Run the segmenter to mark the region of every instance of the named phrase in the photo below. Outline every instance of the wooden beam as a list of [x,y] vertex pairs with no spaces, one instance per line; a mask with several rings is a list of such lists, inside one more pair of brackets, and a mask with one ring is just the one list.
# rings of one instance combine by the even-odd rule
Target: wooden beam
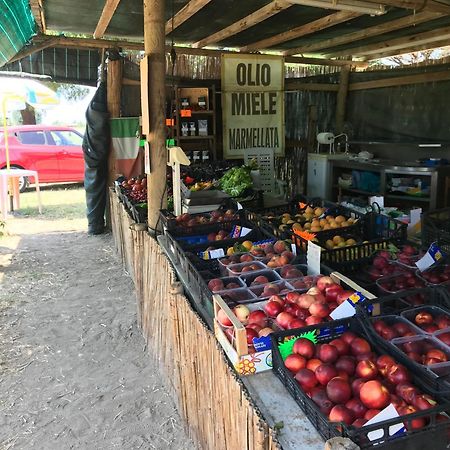
[[335,129],[336,133],[342,133],[344,125],[346,112],[347,94],[348,94],[350,71],[350,67],[346,66],[341,68],[340,77],[339,88],[337,93],[336,110]]
[[285,58],[285,62],[287,63],[298,64],[313,65],[334,66],[338,67],[342,66],[350,66],[362,68],[367,68],[369,64],[365,61],[344,60],[308,57],[298,57],[290,56]]
[[356,13],[344,11],[339,11],[341,12],[333,13],[314,21],[274,36],[240,48],[241,52],[250,51],[255,51],[272,47],[278,44],[304,36],[333,26],[360,16],[360,13]]
[[166,73],[165,26],[165,0],[144,0],[144,38],[145,54],[148,58],[148,69],[149,119],[149,133],[146,137],[150,149],[149,153],[151,173],[147,177],[148,207],[148,225],[150,232],[155,233],[157,227],[160,222],[159,217],[159,210],[167,206],[167,194],[166,190],[167,180],[166,174],[167,170],[168,153],[166,147],[166,131],[165,127],[166,103],[165,77]]
[[320,42],[309,44],[307,44],[285,51],[283,55],[293,55],[301,53],[310,53],[319,50],[333,47],[379,35],[407,27],[412,26],[438,18],[443,15],[440,13],[426,11],[416,14],[412,14],[406,17],[387,22],[377,25],[355,32],[342,35],[335,38],[324,40]]
[[201,9],[208,4],[212,0],[190,0],[188,4],[187,4],[179,11],[178,11],[173,18],[168,20],[165,25],[165,34],[171,33],[173,29],[175,29],[183,23],[189,19]]
[[[60,36],[62,37],[52,37],[52,44],[49,46],[68,48],[98,49],[119,48],[133,50],[143,50],[143,44],[139,42],[119,41],[104,39],[76,38]],[[290,56],[285,58],[286,63],[312,65],[335,66],[344,66],[346,65],[364,68],[368,66],[368,62],[362,61],[343,60],[307,57],[294,57]],[[241,53],[214,49],[199,49],[188,47],[182,47],[176,46],[175,49],[178,54],[208,56],[219,57],[224,53],[232,53],[236,54]],[[172,46],[166,46],[166,52],[170,52]]]
[[287,79],[285,82],[285,90],[288,91],[320,91],[337,92],[339,88],[338,84],[314,83],[309,83],[296,79]]
[[121,0],[106,0],[100,17],[93,35],[95,39],[96,38],[101,38],[105,33],[120,1]]
[[380,54],[383,50],[390,51],[398,51],[397,54],[402,53],[402,49],[410,47],[414,45],[429,45],[428,48],[433,48],[435,42],[441,42],[446,39],[448,40],[448,44],[450,44],[450,26],[421,33],[377,43],[364,46],[350,48],[339,52],[333,52],[331,56],[340,56],[357,55],[367,57],[373,54]]
[[43,7],[42,0],[29,0],[30,8],[32,12],[34,18],[38,26],[40,32],[44,33],[45,31],[45,17]]
[[450,14],[450,5],[445,4],[440,1],[430,0],[426,1],[422,0],[380,0],[382,1],[374,0],[365,0],[371,3],[383,4],[387,6],[392,6],[400,8],[405,9],[413,10],[418,12],[423,11],[428,11],[439,12],[445,14]]
[[292,6],[291,2],[284,0],[275,0],[242,19],[223,29],[193,44],[193,47],[200,48],[222,41],[227,38],[251,27],[267,19]]
[[372,54],[366,58],[367,61],[371,61],[379,59],[384,58],[406,54],[410,53],[423,51],[432,49],[433,48],[437,48],[447,46],[449,45],[449,39],[447,38],[442,41],[437,41],[432,43],[431,48],[429,44],[413,45],[409,47],[403,48],[400,50],[386,50],[376,54]]
[[349,91],[354,91],[389,87],[424,83],[428,83],[440,81],[446,81],[450,80],[450,71],[441,71],[437,72],[430,72],[426,73],[381,79],[362,82],[351,83],[349,86]]
[[44,0],[38,0],[39,9],[41,20],[41,28],[43,33],[46,33],[46,29],[47,29],[46,25],[46,21],[44,12],[44,8],[43,4]]
[[28,46],[23,49],[12,58],[9,62],[10,63],[16,62],[17,61],[30,55],[37,52],[53,46],[55,42],[55,39],[51,38],[43,41],[39,43],[39,42],[30,46]]

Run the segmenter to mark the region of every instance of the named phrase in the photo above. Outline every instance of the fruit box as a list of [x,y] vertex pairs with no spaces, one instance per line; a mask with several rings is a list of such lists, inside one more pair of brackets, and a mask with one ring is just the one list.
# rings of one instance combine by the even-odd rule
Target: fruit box
[[[217,340],[219,341],[225,352],[237,371],[241,375],[248,375],[272,369],[272,364],[271,343],[269,337],[257,338],[255,342],[256,351],[252,354],[247,343],[247,336],[245,327],[237,318],[226,301],[218,294],[212,296],[213,300],[214,316],[214,329]],[[350,289],[361,292],[367,298],[372,298],[374,296],[341,274],[336,272],[330,273],[329,268],[323,267],[324,274],[330,276],[334,282],[343,285],[346,289]],[[237,302],[238,304],[244,303],[250,311],[261,310],[267,301],[267,299],[262,299],[258,302],[256,298],[253,303],[245,302]],[[217,319],[217,315],[220,309],[222,309],[232,325],[227,328],[221,326]],[[280,329],[273,320],[272,322],[276,329]]]
[[[392,404],[387,409],[394,413],[386,420],[366,425],[362,421],[357,425],[348,425],[343,422],[331,422],[328,417],[302,388],[291,371],[286,368],[283,358],[292,353],[292,348],[288,341],[297,337],[304,337],[315,340],[319,344],[323,344],[340,337],[347,331],[370,342],[372,351],[378,356],[383,353],[390,354],[372,342],[361,326],[357,317],[353,317],[308,327],[300,330],[288,330],[271,334],[273,353],[273,369],[276,375],[285,386],[306,416],[325,440],[338,436],[348,437],[362,449],[417,450],[422,450],[426,448],[441,449],[447,449],[450,427],[450,419],[447,414],[450,404],[446,400],[434,395],[437,405],[426,410],[400,416]],[[411,373],[411,381],[413,385],[425,394],[432,394],[419,376]],[[392,396],[387,401],[393,401]],[[327,406],[332,408],[333,403]],[[355,395],[353,391],[351,398]],[[320,401],[319,396],[316,401]]]

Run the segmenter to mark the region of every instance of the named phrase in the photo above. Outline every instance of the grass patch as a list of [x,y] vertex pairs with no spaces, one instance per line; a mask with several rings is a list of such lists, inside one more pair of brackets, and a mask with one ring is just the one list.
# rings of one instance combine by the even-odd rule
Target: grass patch
[[15,212],[15,217],[31,218],[35,218],[43,220],[74,219],[86,218],[86,213],[85,190],[78,185],[67,187],[47,187],[41,188],[42,215],[39,214],[38,209],[37,195],[34,190],[30,190],[20,195],[20,209]]

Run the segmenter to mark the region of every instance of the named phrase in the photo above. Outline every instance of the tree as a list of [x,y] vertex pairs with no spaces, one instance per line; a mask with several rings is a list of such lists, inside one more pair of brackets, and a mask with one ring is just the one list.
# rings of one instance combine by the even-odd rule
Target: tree
[[75,102],[81,100],[87,96],[90,92],[89,88],[85,87],[81,85],[60,83],[53,83],[53,87],[57,94],[69,101]]

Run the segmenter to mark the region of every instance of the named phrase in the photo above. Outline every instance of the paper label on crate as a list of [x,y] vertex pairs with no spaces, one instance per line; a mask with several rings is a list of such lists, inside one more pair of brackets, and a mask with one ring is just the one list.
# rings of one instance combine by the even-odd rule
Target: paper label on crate
[[296,256],[297,254],[297,249],[295,244],[291,244],[291,252],[294,253],[292,254]]
[[365,296],[359,292],[354,292],[349,298],[330,313],[330,317],[334,320],[336,320],[354,316],[356,312],[355,304],[366,300]]
[[432,243],[424,256],[419,260],[415,263],[419,270],[422,272],[426,270],[433,265],[443,259],[443,254],[439,247],[438,247],[436,243]]
[[253,338],[253,344],[256,352],[260,352],[268,350],[272,349],[271,348],[271,341],[270,336],[263,336],[261,337]]
[[249,234],[252,230],[252,229],[238,225],[235,225],[232,230],[231,233],[232,238],[235,238],[244,237]]
[[198,255],[199,257],[205,260],[216,259],[226,256],[225,255],[224,249],[216,249],[214,250],[199,252]]
[[384,197],[382,196],[370,196],[368,200],[369,205],[373,205],[375,202],[380,208],[384,208]]
[[307,256],[308,275],[319,275],[320,273],[321,247],[310,241],[308,241]]
[[410,209],[409,219],[408,230],[412,230],[411,229],[416,227],[416,225],[420,224],[421,220],[422,208],[416,208],[411,210]]
[[[394,419],[400,417],[397,411],[394,406],[391,404],[384,409],[370,420],[366,422],[364,426],[375,424],[387,420]],[[404,425],[402,422],[393,425],[389,427],[389,435],[392,436],[396,434],[404,433],[406,430]],[[372,431],[367,434],[368,437],[371,441],[379,439],[383,437],[384,433],[383,429],[381,429]]]
[[237,208],[238,210],[242,210],[243,208],[243,207],[238,201],[237,204]]

